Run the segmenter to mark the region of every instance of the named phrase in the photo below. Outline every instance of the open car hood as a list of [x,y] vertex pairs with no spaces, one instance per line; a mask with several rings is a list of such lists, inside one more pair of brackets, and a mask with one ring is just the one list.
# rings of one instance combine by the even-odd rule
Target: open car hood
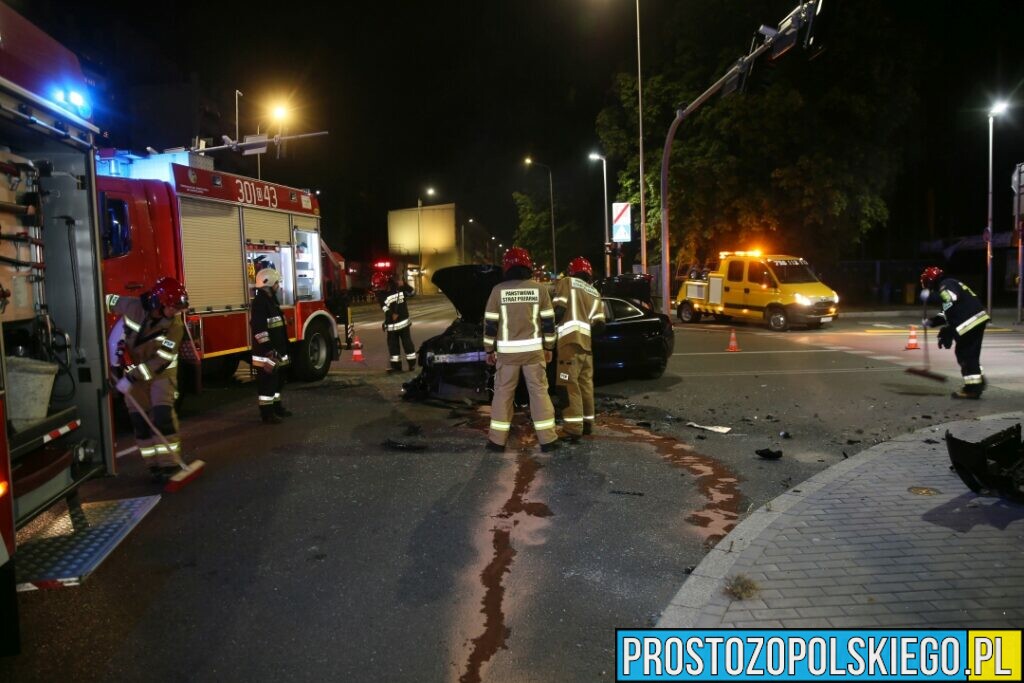
[[482,323],[487,301],[493,287],[503,280],[502,270],[496,265],[475,265],[454,266],[443,268],[434,273],[431,280],[450,300],[463,320],[467,322]]
[[653,278],[650,274],[640,274],[629,273],[598,280],[595,284],[599,292],[604,296],[638,300],[652,306],[652,296],[651,285]]

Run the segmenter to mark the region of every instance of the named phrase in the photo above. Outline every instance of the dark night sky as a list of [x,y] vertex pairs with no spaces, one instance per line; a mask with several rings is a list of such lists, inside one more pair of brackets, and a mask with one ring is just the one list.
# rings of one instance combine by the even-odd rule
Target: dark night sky
[[[531,189],[543,198],[547,174],[540,168],[526,174],[521,159],[528,153],[553,167],[556,203],[598,237],[602,232],[600,168],[585,157],[596,145],[595,118],[610,100],[613,73],[636,70],[635,4],[628,0],[468,0],[347,4],[255,2],[149,3],[102,0],[80,3],[51,0],[11,0],[11,5],[80,52],[91,47],[115,62],[127,80],[140,84],[168,78],[126,65],[122,45],[129,35],[147,43],[186,76],[195,71],[205,89],[222,101],[226,133],[233,133],[232,91],[242,89],[242,130],[252,132],[261,105],[290,92],[303,130],[330,129],[328,140],[294,145],[289,160],[266,159],[264,177],[291,184],[321,189],[326,224],[344,222],[358,238],[338,248],[368,257],[366,245],[384,246],[387,209],[412,206],[428,184],[438,189],[437,201],[457,203],[461,220],[470,216],[502,238],[509,239],[516,223],[511,191]],[[934,75],[922,86],[928,101],[921,140],[934,167],[909,169],[900,189],[933,180],[939,193],[957,193],[941,223],[958,227],[953,234],[973,233],[984,225],[987,178],[987,102],[995,93],[1012,93],[1024,75],[1018,46],[1024,2],[918,2],[934,56]],[[1014,112],[996,125],[996,229],[1010,229],[1008,176],[1015,162],[1024,160],[1021,130],[1024,113]],[[661,27],[675,0],[641,0],[645,77],[655,72],[672,39]],[[896,199],[892,205],[895,233],[904,223],[923,220],[921,206]],[[795,2],[764,1],[764,23],[775,23]],[[737,56],[749,46],[750,34],[736,36]],[[855,29],[843,26],[838,39],[853,39]],[[619,168],[610,163],[611,182]],[[111,25],[120,35],[110,40]]]

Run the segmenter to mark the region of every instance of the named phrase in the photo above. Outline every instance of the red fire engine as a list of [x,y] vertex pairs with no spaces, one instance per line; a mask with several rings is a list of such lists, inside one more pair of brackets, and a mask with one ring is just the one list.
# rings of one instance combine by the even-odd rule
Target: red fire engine
[[341,356],[335,316],[328,310],[327,299],[338,283],[325,287],[324,252],[330,253],[320,237],[320,209],[314,193],[215,170],[212,157],[190,152],[156,154],[146,157],[111,150],[100,152],[97,162],[99,207],[103,223],[104,293],[136,295],[161,275],[170,274],[180,279],[188,289],[191,307],[185,319],[200,360],[208,370],[229,376],[250,352],[249,303],[253,295],[256,271],[270,267],[282,273],[280,298],[293,348],[293,373],[305,381],[324,378],[332,360]]
[[[99,131],[87,121],[90,115],[84,78],[77,57],[8,7],[0,3],[0,312],[0,654],[13,654],[19,649],[16,589],[72,582],[88,573],[158,500],[157,496],[114,503],[100,509],[94,504],[78,505],[76,493],[82,482],[114,471],[102,288],[100,276],[102,242],[97,212],[93,138]],[[40,551],[67,559],[89,535],[100,552],[82,560],[69,578],[36,573]],[[34,539],[26,536],[38,525],[50,525],[50,539]],[[129,522],[110,525],[104,510],[125,512]]]

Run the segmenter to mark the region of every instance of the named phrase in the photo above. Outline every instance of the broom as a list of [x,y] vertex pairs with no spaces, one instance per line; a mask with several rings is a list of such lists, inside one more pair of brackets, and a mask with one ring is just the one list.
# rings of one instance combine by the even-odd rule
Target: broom
[[176,450],[172,449],[168,440],[157,428],[149,417],[146,411],[142,410],[137,401],[128,392],[123,394],[124,397],[140,415],[150,429],[166,447],[181,470],[169,478],[163,490],[168,493],[176,492],[200,474],[205,466],[205,462],[196,458],[191,464],[186,464]]
[[[931,371],[930,366],[928,337],[927,333],[928,325],[922,325],[922,329],[924,346],[924,368],[916,368],[910,367],[905,369],[907,373],[922,377],[933,381],[942,382],[947,382],[947,377],[938,373]],[[925,302],[922,313],[923,319],[927,319],[927,302]]]

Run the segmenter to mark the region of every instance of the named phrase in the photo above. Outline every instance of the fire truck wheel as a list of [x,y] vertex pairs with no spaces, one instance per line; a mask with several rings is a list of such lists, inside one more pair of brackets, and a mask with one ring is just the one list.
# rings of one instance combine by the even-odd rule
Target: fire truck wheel
[[294,367],[294,373],[297,379],[304,381],[317,381],[326,376],[331,364],[331,348],[332,338],[327,326],[321,322],[316,322],[309,327],[305,339],[298,343],[295,356]]
[[700,321],[701,317],[701,313],[695,310],[690,302],[684,301],[679,306],[677,310],[677,314],[680,320],[685,323],[696,323]]
[[787,330],[789,326],[788,316],[784,308],[776,306],[768,309],[766,316],[769,328],[773,331],[781,332]]

